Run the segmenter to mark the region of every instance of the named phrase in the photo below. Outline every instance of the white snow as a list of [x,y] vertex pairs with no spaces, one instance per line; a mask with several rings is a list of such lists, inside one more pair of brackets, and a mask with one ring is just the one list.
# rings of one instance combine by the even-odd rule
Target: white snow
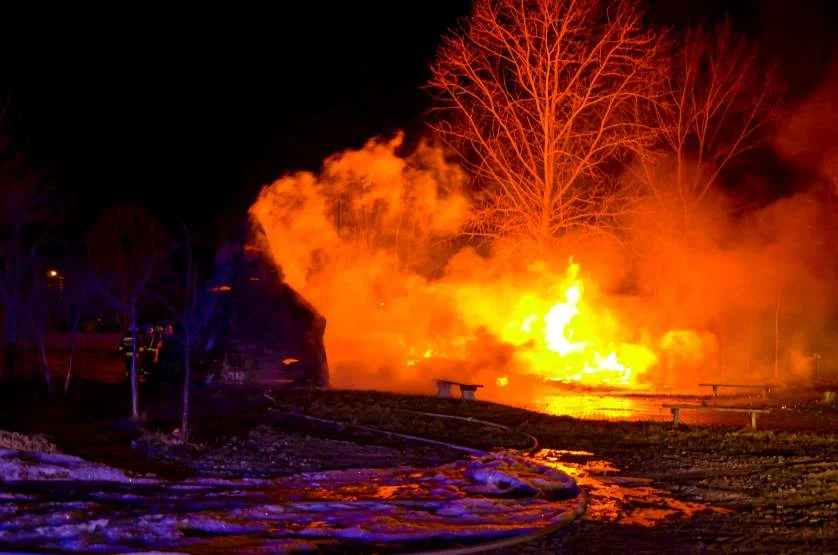
[[73,480],[134,483],[151,483],[151,480],[131,477],[116,469],[103,465],[92,463],[71,455],[7,449],[0,449],[0,482],[58,480]]
[[[403,467],[310,473],[271,480],[238,480],[192,479],[174,483],[150,479],[137,480],[120,471],[70,456],[4,450],[0,452],[0,506],[4,507],[0,524],[0,544],[60,552],[147,550],[201,551],[213,548],[213,543],[233,538],[243,551],[284,553],[310,551],[322,543],[333,545],[335,541],[398,545],[425,540],[485,541],[520,534],[574,519],[583,511],[582,496],[570,476],[511,454],[499,453],[432,468]],[[16,499],[23,485],[27,485],[27,499]],[[50,486],[32,490],[32,484],[42,482]]]

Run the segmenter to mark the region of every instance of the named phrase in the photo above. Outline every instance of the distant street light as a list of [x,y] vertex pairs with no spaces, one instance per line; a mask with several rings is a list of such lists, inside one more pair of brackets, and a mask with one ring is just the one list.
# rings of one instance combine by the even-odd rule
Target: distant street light
[[63,298],[64,284],[64,278],[57,269],[53,268],[46,271],[49,279],[53,280],[57,280],[58,289],[60,298]]

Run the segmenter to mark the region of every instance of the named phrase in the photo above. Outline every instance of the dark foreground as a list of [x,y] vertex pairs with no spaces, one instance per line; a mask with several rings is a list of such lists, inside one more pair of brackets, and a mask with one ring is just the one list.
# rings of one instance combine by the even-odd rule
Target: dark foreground
[[[540,442],[531,457],[573,475],[590,496],[587,516],[552,536],[496,553],[749,552],[835,553],[838,535],[838,436],[829,433],[746,431],[736,428],[683,428],[677,431],[662,423],[588,421],[547,415],[496,404],[377,393],[322,391],[277,393],[275,405],[256,391],[224,392],[205,390],[197,392],[193,446],[168,445],[165,433],[146,434],[125,422],[126,407],[117,391],[96,385],[71,401],[34,403],[8,394],[0,408],[0,428],[48,434],[62,451],[127,470],[172,478],[252,475],[267,478],[320,469],[442,464],[458,459],[455,453],[348,427],[312,426],[291,413],[301,413],[484,449],[531,447],[530,433]],[[167,432],[177,426],[176,394],[146,391],[147,428]],[[410,410],[473,417],[511,426],[511,433],[468,422],[416,414]]]

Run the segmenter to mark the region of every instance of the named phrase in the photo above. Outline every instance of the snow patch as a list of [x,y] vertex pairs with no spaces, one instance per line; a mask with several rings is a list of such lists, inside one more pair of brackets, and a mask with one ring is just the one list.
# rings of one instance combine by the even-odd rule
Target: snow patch
[[0,449],[0,482],[58,480],[67,480],[93,482],[116,482],[136,484],[145,483],[154,483],[154,480],[130,477],[121,471],[104,465],[92,463],[71,455],[7,449]]
[[[336,542],[372,543],[396,547],[419,541],[459,542],[472,543],[517,535],[570,521],[580,515],[585,505],[574,480],[562,473],[509,453],[497,453],[432,468],[403,467],[321,472],[271,479],[192,479],[174,483],[153,479],[136,479],[120,471],[71,456],[0,449],[0,493],[15,510],[4,513],[0,531],[2,543],[13,548],[55,551],[115,551],[138,550],[212,551],[234,542],[242,551],[286,553],[317,550],[318,546],[334,548]],[[32,498],[14,499],[25,493]]]

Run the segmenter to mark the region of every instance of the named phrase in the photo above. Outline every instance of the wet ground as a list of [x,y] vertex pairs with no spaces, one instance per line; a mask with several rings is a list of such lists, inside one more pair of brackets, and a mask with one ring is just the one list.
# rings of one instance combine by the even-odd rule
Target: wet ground
[[[579,420],[536,413],[490,403],[464,403],[460,401],[363,393],[336,393],[284,400],[289,405],[306,404],[312,412],[375,425],[396,431],[409,429],[433,437],[455,437],[464,442],[480,442],[483,434],[476,428],[438,430],[435,423],[417,416],[403,417],[394,408],[453,414],[497,422],[537,437],[543,450],[533,456],[573,475],[590,495],[587,515],[555,535],[492,553],[688,553],[713,552],[773,553],[838,553],[838,437],[833,433],[812,433],[799,429],[795,432],[755,431],[744,429],[741,422],[731,428],[715,424],[709,428],[687,426],[675,431],[670,425],[632,421]],[[824,415],[827,422],[834,414],[834,408],[786,398],[789,420],[793,423],[799,414]],[[512,439],[496,438],[510,444]]]
[[93,464],[66,455],[0,450],[0,469],[5,475],[0,487],[0,543],[5,549],[32,552],[105,552],[118,553],[165,549],[170,552],[282,553],[313,552],[389,553],[497,540],[569,523],[584,511],[584,497],[572,479],[560,472],[510,455],[489,455],[428,468],[401,467],[306,473],[271,480],[198,478],[172,482],[133,478],[111,468]]
[[[711,429],[692,428],[696,421],[682,413],[686,427],[678,431],[647,421],[670,422],[669,411],[659,406],[669,400],[694,403],[702,398],[597,395],[589,392],[553,394],[537,413],[486,403],[373,393],[328,391],[324,392],[290,392],[277,396],[280,407],[361,425],[462,444],[479,449],[529,447],[526,432],[539,438],[542,450],[532,456],[575,477],[590,496],[586,517],[559,534],[498,553],[700,552],[704,551],[828,553],[838,541],[838,439],[833,435],[808,432],[835,430],[836,408],[819,405],[813,395],[762,397],[725,397],[707,402],[773,407],[776,420],[762,419],[761,428],[798,431],[794,433],[744,431],[747,415],[712,415]],[[35,404],[19,401],[16,416],[0,410],[0,425],[50,433],[63,450],[127,469],[178,479],[191,475],[234,476],[245,468],[262,477],[311,470],[330,461],[338,468],[358,466],[398,466],[403,460],[431,464],[442,451],[417,448],[402,443],[353,435],[346,429],[310,430],[296,438],[286,429],[276,434],[277,414],[257,393],[223,394],[199,390],[195,416],[196,440],[208,447],[187,461],[155,454],[145,459],[142,450],[130,447],[141,434],[118,417],[127,407],[108,389],[98,404],[83,395],[74,402]],[[177,405],[162,395],[158,406],[147,402],[148,424],[169,431],[177,425]],[[447,421],[403,410],[435,412],[483,419],[510,426],[509,434],[468,421]],[[252,552],[256,544],[237,545],[228,537],[214,543],[200,529],[195,551],[207,551],[212,545],[233,552]],[[339,443],[345,450],[334,449],[324,456],[324,444],[335,448]],[[549,416],[547,412],[598,420]]]
[[[581,419],[620,422],[672,422],[671,410],[661,405],[668,404],[695,406],[703,404],[709,406],[769,409],[771,413],[759,415],[758,428],[770,430],[823,432],[830,433],[838,432],[838,405],[831,407],[822,405],[822,392],[808,389],[780,390],[766,397],[743,390],[736,390],[715,398],[711,394],[696,392],[692,394],[666,395],[647,395],[638,393],[616,394],[612,392],[556,392],[546,391],[534,401],[521,405],[527,408],[555,416],[568,416]],[[744,413],[681,410],[679,419],[682,424],[693,426],[711,426],[744,427],[750,425],[750,414]]]

